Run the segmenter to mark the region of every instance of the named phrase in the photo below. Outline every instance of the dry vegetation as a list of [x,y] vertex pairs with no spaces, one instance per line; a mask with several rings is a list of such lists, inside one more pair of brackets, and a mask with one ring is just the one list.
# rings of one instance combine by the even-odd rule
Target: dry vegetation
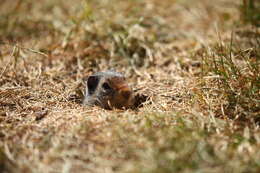
[[[35,172],[39,173],[68,172],[115,172],[142,173],[191,172],[260,172],[260,71],[259,64],[260,54],[259,5],[258,1],[218,0],[166,0],[162,1],[154,0],[46,0],[37,2],[30,0],[2,0],[0,8],[0,172]],[[125,73],[134,89],[150,97],[143,107],[136,110],[106,110],[96,107],[90,108],[81,105],[84,86],[82,79],[93,72],[112,68]]]

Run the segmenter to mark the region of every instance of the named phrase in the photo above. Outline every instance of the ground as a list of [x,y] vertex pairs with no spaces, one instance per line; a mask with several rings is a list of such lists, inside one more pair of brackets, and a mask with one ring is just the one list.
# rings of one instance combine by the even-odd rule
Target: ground
[[[259,3],[255,1],[253,5],[248,1],[230,0],[213,1],[209,0],[166,0],[162,1],[152,0],[98,0],[48,0],[37,2],[30,0],[18,0],[10,1],[4,0],[0,7],[0,172],[35,172],[39,173],[68,172],[116,172],[139,173],[196,172],[260,172],[260,133],[259,129],[260,115],[260,81],[259,62],[260,56]],[[132,110],[107,110],[97,107],[88,107],[81,104],[84,93],[84,80],[90,73],[112,69],[124,73],[135,92],[148,97],[142,107]]]

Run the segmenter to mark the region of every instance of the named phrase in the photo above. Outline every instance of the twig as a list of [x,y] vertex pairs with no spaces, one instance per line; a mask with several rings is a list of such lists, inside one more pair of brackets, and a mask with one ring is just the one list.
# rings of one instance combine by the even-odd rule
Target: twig
[[0,41],[0,44],[4,44],[12,46],[15,46],[21,49],[22,49],[32,52],[32,53],[36,53],[46,57],[48,57],[48,55],[44,53],[30,48],[25,48],[27,47],[20,46],[16,44],[15,45],[8,43]]
[[9,62],[4,68],[0,75],[0,80],[1,78],[6,71],[7,68],[10,64],[10,60]]

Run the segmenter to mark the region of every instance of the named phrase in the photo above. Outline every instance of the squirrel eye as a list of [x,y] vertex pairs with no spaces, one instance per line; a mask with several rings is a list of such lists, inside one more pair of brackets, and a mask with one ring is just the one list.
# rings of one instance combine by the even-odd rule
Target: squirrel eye
[[110,90],[111,88],[108,83],[105,82],[102,86],[105,90]]

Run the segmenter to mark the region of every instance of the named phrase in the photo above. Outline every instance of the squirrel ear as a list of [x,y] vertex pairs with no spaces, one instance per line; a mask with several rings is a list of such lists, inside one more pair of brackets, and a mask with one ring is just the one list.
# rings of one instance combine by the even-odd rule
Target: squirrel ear
[[89,76],[87,80],[88,95],[89,94],[93,94],[97,87],[99,82],[99,80],[98,76]]

